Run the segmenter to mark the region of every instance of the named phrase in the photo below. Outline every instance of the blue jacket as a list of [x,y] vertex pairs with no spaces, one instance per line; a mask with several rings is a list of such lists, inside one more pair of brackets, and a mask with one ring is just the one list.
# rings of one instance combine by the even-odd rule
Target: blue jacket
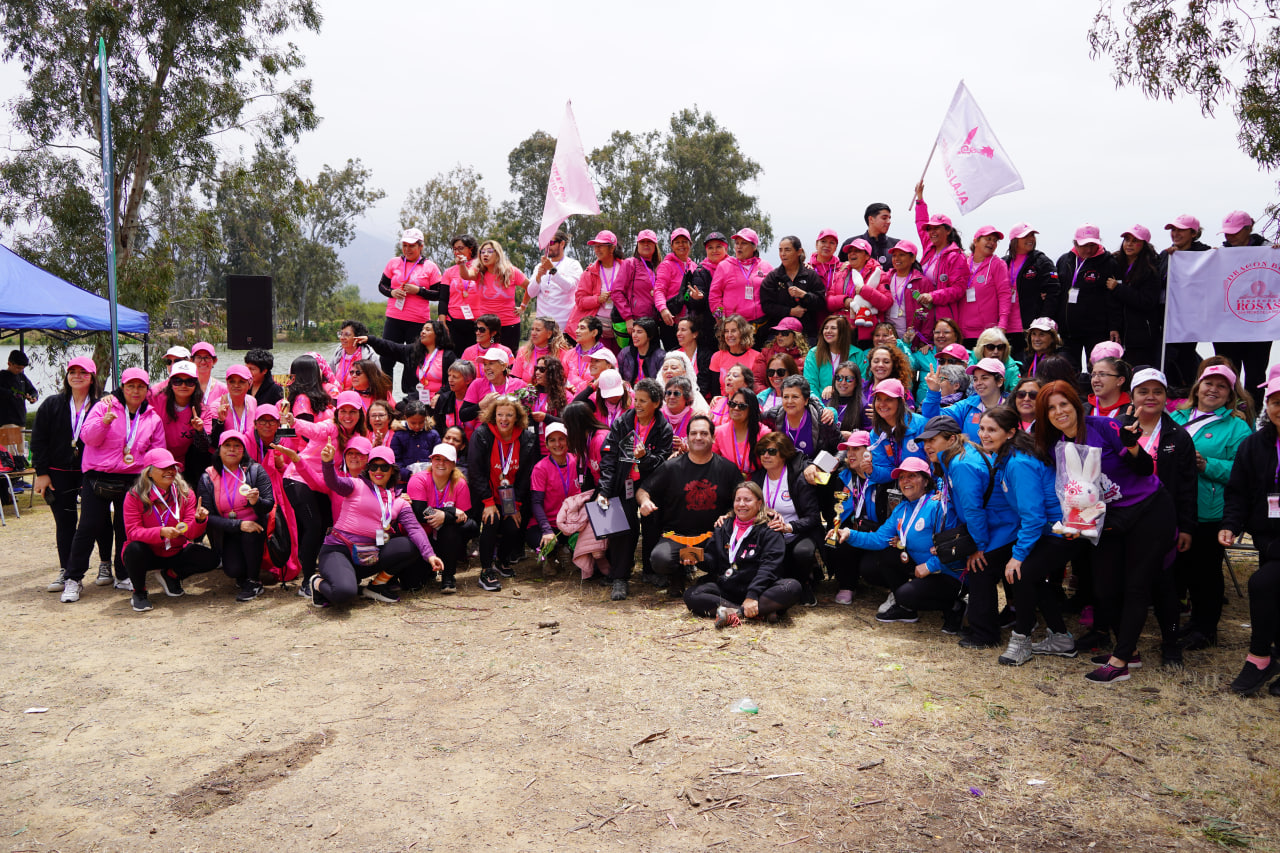
[[889,434],[873,431],[871,445],[873,471],[869,479],[871,483],[878,484],[891,481],[893,468],[897,468],[905,457],[915,457],[927,461],[927,457],[922,444],[916,438],[926,425],[926,418],[919,414],[906,412],[906,429],[902,445],[896,445]]
[[1062,518],[1061,507],[1056,494],[1054,470],[1034,457],[1015,449],[998,471],[998,492],[1006,502],[1010,512],[1016,517],[1017,533],[1013,554],[1014,559],[1024,561],[1041,536],[1052,535],[1051,527]]
[[943,472],[944,502],[953,510],[958,523],[963,522],[980,550],[987,551],[994,547],[989,530],[988,513],[983,504],[983,498],[991,481],[992,471],[989,462],[980,449],[968,445],[949,461],[941,464]]
[[429,463],[432,450],[440,441],[440,436],[433,427],[416,432],[408,429],[397,430],[392,436],[389,446],[395,456],[396,464],[400,470],[400,483],[402,487],[406,485],[412,475],[411,465],[418,462]]
[[848,521],[854,516],[854,512],[858,507],[858,500],[861,493],[867,495],[862,500],[861,511],[857,517],[864,518],[877,523],[876,502],[872,493],[875,485],[868,480],[859,476],[855,479],[855,473],[847,467],[839,469],[837,476],[849,494],[839,508],[837,526],[841,525]]
[[[937,493],[923,497],[913,504],[904,500],[894,510],[886,521],[878,530],[870,532],[851,531],[846,543],[853,547],[871,551],[878,551],[889,547],[891,541],[899,535],[898,526],[902,526],[906,541],[906,550],[913,566],[925,564],[931,573],[945,573],[958,579],[963,564],[955,563],[944,564],[932,553],[934,533],[945,528],[945,511]],[[922,501],[924,505],[917,514],[914,523],[910,523],[911,515]]]
[[975,443],[979,442],[978,427],[984,408],[980,397],[972,393],[945,409],[940,407],[941,395],[939,391],[928,390],[922,404],[922,412],[926,419],[944,414],[956,421],[965,436]]

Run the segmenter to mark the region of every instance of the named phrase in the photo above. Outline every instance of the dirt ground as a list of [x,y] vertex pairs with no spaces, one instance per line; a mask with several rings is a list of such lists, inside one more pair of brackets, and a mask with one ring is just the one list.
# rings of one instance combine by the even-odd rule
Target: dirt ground
[[[930,614],[914,625],[880,625],[873,619],[878,596],[864,592],[851,608],[832,605],[833,588],[780,623],[717,631],[676,602],[637,584],[631,601],[610,603],[605,589],[562,577],[543,582],[530,567],[497,595],[478,590],[473,571],[460,577],[460,595],[418,594],[392,606],[364,601],[347,611],[317,610],[278,588],[249,604],[236,604],[229,580],[210,574],[187,582],[188,596],[172,599],[153,589],[154,611],[135,615],[126,593],[90,585],[80,603],[65,605],[43,587],[58,570],[50,516],[40,508],[0,530],[0,603],[6,616],[0,661],[0,851],[383,851],[994,850],[1208,850],[1231,845],[1274,850],[1280,835],[1280,699],[1242,700],[1223,691],[1243,661],[1248,610],[1229,585],[1221,648],[1191,655],[1185,671],[1161,671],[1154,635],[1143,637],[1148,664],[1127,683],[1105,688],[1086,684],[1087,660],[1038,659],[1019,669],[998,666],[995,652],[963,652]],[[758,716],[729,712],[746,695],[760,705]]]

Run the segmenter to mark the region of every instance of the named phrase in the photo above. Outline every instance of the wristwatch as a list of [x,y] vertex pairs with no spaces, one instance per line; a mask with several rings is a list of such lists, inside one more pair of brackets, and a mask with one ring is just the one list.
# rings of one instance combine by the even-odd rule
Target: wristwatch
[[551,268],[550,273],[551,275],[555,275],[558,273],[558,269],[556,267],[552,267],[554,268]]

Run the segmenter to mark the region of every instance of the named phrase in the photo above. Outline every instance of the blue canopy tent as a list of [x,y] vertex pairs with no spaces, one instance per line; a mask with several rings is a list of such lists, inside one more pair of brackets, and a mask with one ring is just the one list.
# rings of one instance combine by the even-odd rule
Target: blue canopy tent
[[[0,340],[30,330],[39,330],[66,342],[74,341],[95,332],[111,331],[109,301],[65,281],[20,257],[7,247],[0,245]],[[119,333],[147,344],[149,329],[148,314],[117,305],[117,322]]]

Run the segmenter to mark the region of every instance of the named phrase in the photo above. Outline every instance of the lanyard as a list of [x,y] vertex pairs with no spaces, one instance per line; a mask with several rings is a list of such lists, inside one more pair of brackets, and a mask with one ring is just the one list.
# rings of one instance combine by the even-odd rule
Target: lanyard
[[515,439],[508,446],[498,439],[501,471],[502,476],[505,478],[513,461],[515,453]]
[[855,475],[852,478],[853,482],[851,485],[857,484],[856,487],[858,497],[857,502],[853,509],[851,517],[857,519],[861,517],[867,493],[866,480]]
[[603,347],[603,343],[597,342],[591,349],[585,352],[582,349],[580,344],[575,346],[575,350],[577,355],[577,372],[579,376],[583,376],[587,375],[587,363],[591,359],[591,354]]
[[650,421],[647,427],[642,432],[640,423],[637,417],[634,427],[634,436],[633,449],[644,446],[647,441],[647,438],[656,422],[656,419]]
[[576,474],[570,475],[570,467],[573,461],[573,456],[570,454],[566,456],[566,464],[562,467],[551,457],[552,464],[556,468],[563,490],[563,497],[570,497],[570,486],[576,479]]
[[744,529],[739,529],[736,520],[734,530],[731,534],[728,546],[728,554],[730,563],[735,562],[742,545],[754,526],[749,526]]
[[930,499],[927,494],[921,497],[917,502],[911,515],[910,519],[906,521],[905,532],[903,521],[906,516],[905,509],[899,519],[897,527],[899,543],[899,547],[906,551],[906,535],[914,526],[920,512]]
[[687,407],[683,415],[677,423],[672,422],[669,413],[666,413],[669,424],[672,426],[674,435],[678,437],[683,437],[687,435],[687,427],[688,423],[691,418],[693,413],[691,408]]
[[1277,485],[1280,485],[1280,437],[1278,437],[1276,442],[1277,458],[1277,464],[1275,478]]
[[1076,256],[1076,261],[1075,270],[1073,275],[1071,288],[1077,288],[1077,279],[1081,269],[1086,262],[1086,259],[1082,259],[1078,256]]
[[401,285],[410,283],[413,273],[418,265],[423,262],[421,258],[417,261],[411,263],[402,257]]
[[418,369],[418,377],[421,384],[426,384],[428,374],[435,360],[441,354],[438,348],[426,355],[423,362]]
[[[989,266],[994,257],[995,256],[989,256],[975,267],[971,259],[969,265],[971,276],[971,280],[975,280],[977,271]],[[985,277],[981,279],[976,279],[977,283],[982,283],[985,281]]]
[[900,277],[895,272],[892,297],[896,306],[899,308],[900,313],[905,313],[905,304],[910,276]]
[[1152,458],[1154,463],[1158,463],[1159,438],[1161,433],[1163,422],[1163,417],[1157,423],[1151,434],[1144,443],[1143,437],[1139,436],[1139,444]]
[[774,482],[770,477],[766,475],[764,486],[764,492],[767,506],[771,509],[776,509],[776,504],[782,492],[783,483],[786,476],[785,469],[776,480],[777,485],[775,489],[770,490],[770,484]]
[[797,447],[799,437],[809,422],[809,413],[806,406],[801,422],[794,432],[790,428],[784,416],[784,432],[792,441]]
[[619,272],[617,260],[612,266],[613,272],[612,278],[606,277],[606,268],[601,264],[599,271],[602,286],[602,292],[605,294],[610,294]]
[[737,466],[744,475],[748,473],[748,467],[750,464],[750,458],[748,453],[749,441],[749,434],[743,441],[741,445],[742,449],[739,453],[739,446],[736,437],[736,427],[730,431],[730,438],[732,442]]
[[650,282],[651,290],[656,290],[656,275],[650,268],[648,263],[641,258],[637,258],[647,277]]
[[735,262],[743,276],[745,285],[749,287],[750,285],[750,278],[754,273],[758,265],[758,260],[753,259],[749,272],[747,266],[735,258]]
[[232,427],[243,434],[247,431],[248,417],[247,404],[242,405],[243,414],[238,418],[236,414],[234,400],[229,400],[229,415]]
[[[371,484],[378,502],[381,525],[383,530],[390,530],[392,513],[394,501],[394,494],[389,490],[384,490],[375,484]],[[385,502],[383,499],[384,492],[386,496]]]
[[[151,492],[154,498],[152,508],[160,525],[164,527],[164,521],[166,517],[171,519],[176,523],[178,519],[177,512],[179,505],[176,495],[173,495],[174,500],[172,508],[162,493],[153,484]],[[156,500],[164,509],[163,515],[155,504]]]
[[932,283],[937,284],[937,279],[935,272],[941,260],[941,253],[936,253],[929,264],[925,266],[924,270],[926,276]]
[[126,430],[125,445],[126,454],[131,451],[137,437],[137,433],[141,423],[141,406],[131,420],[129,414],[128,407],[125,405],[124,418]]
[[229,468],[224,468],[221,482],[226,502],[230,510],[236,509],[239,487],[244,481],[239,472],[233,471]]
[[435,508],[441,508],[447,500],[453,487],[453,478],[451,474],[446,485],[442,496],[434,481],[434,475],[431,479],[432,495],[432,506]]
[[82,428],[92,401],[86,396],[85,400],[78,410],[74,407],[74,401],[70,399],[70,411],[73,434],[72,444],[74,445],[78,442],[80,434]]
[[348,380],[351,368],[359,352],[357,351],[350,354],[343,353],[338,356],[338,360],[335,372],[338,383],[342,388],[348,387]]
[[500,394],[505,394],[510,381],[508,377],[504,377],[501,390],[491,382],[488,383],[490,386],[492,393]]

